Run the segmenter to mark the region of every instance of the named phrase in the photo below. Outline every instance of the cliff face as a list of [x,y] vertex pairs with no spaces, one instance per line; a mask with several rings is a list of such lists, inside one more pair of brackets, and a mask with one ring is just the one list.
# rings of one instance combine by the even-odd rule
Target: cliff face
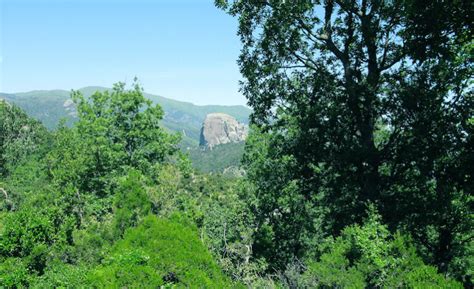
[[233,143],[240,142],[245,140],[248,134],[248,128],[245,124],[239,123],[236,119],[229,115],[222,113],[212,113],[207,115],[205,119],[201,129],[200,140],[200,146],[204,146],[211,149],[217,145],[229,143]]

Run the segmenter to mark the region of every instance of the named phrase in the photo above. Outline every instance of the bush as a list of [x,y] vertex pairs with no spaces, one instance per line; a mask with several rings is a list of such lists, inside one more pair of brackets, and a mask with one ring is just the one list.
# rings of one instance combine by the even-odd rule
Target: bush
[[30,287],[35,288],[84,288],[88,287],[91,288],[91,283],[87,279],[87,274],[89,269],[85,266],[80,264],[71,265],[56,261],[51,264],[42,276],[41,276],[30,281]]
[[17,288],[27,287],[29,280],[29,274],[28,270],[26,266],[22,260],[18,258],[8,258],[4,260],[0,260],[0,288],[4,288],[1,286],[5,286],[7,288],[14,288],[19,287]]
[[363,226],[353,225],[344,229],[340,237],[328,240],[323,246],[323,253],[318,262],[309,262],[307,270],[303,275],[302,282],[305,286],[316,288],[326,287],[359,288],[365,287],[376,288],[462,288],[461,284],[440,275],[434,267],[425,265],[408,238],[399,233],[392,235],[385,226],[381,224],[380,217],[372,211]]
[[127,228],[135,226],[139,223],[140,219],[151,212],[151,202],[150,202],[145,189],[145,178],[139,171],[131,169],[128,175],[120,179],[116,192],[114,205],[115,211],[115,219],[114,228],[118,236],[121,236]]
[[110,287],[119,288],[123,287],[136,288],[143,287],[144,283],[149,287],[155,287],[173,283],[179,287],[223,288],[233,287],[231,281],[223,274],[210,254],[203,245],[197,236],[196,229],[185,223],[177,217],[173,217],[173,220],[159,219],[153,216],[147,216],[138,227],[129,229],[125,232],[124,239],[116,243],[111,250],[108,258],[91,273],[91,282],[100,287]]

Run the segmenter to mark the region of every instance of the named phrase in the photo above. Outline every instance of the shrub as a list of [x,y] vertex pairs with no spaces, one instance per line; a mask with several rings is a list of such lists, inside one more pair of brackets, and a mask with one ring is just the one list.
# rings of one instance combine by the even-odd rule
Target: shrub
[[21,288],[27,286],[29,281],[29,274],[28,270],[26,266],[22,260],[18,258],[8,258],[4,260],[0,260],[0,288],[4,288],[1,286],[5,286],[7,288],[13,288],[17,287]]
[[391,234],[385,225],[381,224],[380,217],[372,211],[363,226],[353,225],[344,229],[340,237],[328,240],[323,246],[323,253],[317,262],[309,262],[307,270],[303,275],[302,283],[313,288],[324,287],[361,288],[365,287],[376,288],[462,288],[461,284],[440,275],[434,267],[425,265],[408,238],[399,233]]
[[196,229],[175,217],[171,220],[161,219],[148,215],[138,227],[129,229],[125,232],[123,240],[119,241],[112,247],[109,257],[91,273],[91,280],[96,286],[139,288],[145,284],[149,287],[155,287],[167,284],[174,284],[179,287],[226,288],[232,287],[230,280],[223,274],[210,254],[203,245],[197,236]]

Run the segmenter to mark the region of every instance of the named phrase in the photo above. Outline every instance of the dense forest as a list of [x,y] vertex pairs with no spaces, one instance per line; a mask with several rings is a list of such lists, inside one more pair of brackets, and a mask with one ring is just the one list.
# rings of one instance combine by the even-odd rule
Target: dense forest
[[[368,0],[229,1],[218,0],[215,5],[238,19],[242,49],[238,62],[244,78],[241,89],[252,109],[250,134],[245,144],[216,148],[215,154],[201,156],[199,151],[188,153],[180,148],[180,136],[162,127],[163,109],[147,98],[138,82],[115,84],[112,90],[102,90],[85,97],[80,90],[70,93],[77,111],[77,122],[62,122],[52,131],[11,102],[0,99],[0,288],[473,288],[474,257],[473,219],[474,105],[472,58],[473,54],[473,5],[472,1]],[[218,156],[225,155],[234,161],[244,150],[240,175],[215,173],[227,162]],[[192,160],[200,159],[200,171],[192,167]]]

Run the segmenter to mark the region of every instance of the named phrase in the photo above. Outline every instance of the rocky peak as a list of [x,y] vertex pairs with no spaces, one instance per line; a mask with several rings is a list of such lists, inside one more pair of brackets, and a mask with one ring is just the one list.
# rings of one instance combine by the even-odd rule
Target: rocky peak
[[222,113],[212,113],[207,115],[205,119],[201,129],[200,140],[200,146],[204,146],[211,149],[215,146],[222,144],[240,142],[245,140],[248,134],[248,126],[244,124],[240,123],[233,117],[229,115]]

